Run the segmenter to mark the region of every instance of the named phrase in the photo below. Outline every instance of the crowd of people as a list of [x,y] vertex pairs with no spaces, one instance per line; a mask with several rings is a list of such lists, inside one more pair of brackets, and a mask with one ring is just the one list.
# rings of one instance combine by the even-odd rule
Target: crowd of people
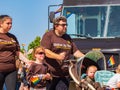
[[[34,60],[32,61],[28,60],[20,51],[20,46],[16,36],[9,32],[12,26],[12,19],[10,16],[6,15],[0,15],[0,90],[3,90],[4,85],[7,90],[16,90],[17,83],[16,83],[19,77],[20,82],[20,86],[18,86],[18,89],[21,90],[67,90],[69,89],[70,79],[71,79],[69,74],[68,67],[68,63],[64,62],[67,60],[71,59],[71,57],[78,58],[86,56],[80,51],[72,40],[70,36],[66,33],[67,29],[67,20],[64,16],[60,16],[54,19],[53,22],[53,29],[49,31],[44,34],[41,41],[41,45],[35,48],[34,47],[33,54]],[[87,70],[87,76],[83,81],[87,79],[92,80],[93,80],[94,74],[97,70],[97,67],[94,66],[90,66]],[[16,67],[16,59],[19,58],[23,63],[21,67],[17,70]],[[119,71],[120,73],[120,67],[119,65],[116,71],[117,73],[115,77],[118,76],[117,81],[120,76]],[[59,86],[61,87],[57,87],[58,84],[63,84]],[[118,82],[117,84],[117,86],[120,86]],[[58,82],[62,81],[61,82],[61,83]]]

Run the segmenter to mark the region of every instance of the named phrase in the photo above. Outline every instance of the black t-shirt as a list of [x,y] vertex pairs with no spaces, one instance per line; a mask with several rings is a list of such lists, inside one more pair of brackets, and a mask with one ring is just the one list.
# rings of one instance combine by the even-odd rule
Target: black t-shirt
[[18,51],[20,51],[20,47],[17,39],[13,34],[9,33],[0,33],[0,72],[7,72],[12,71],[16,69],[15,62],[15,56],[16,56]]
[[45,74],[48,72],[48,68],[47,64],[43,63],[44,64],[32,63],[28,69],[27,76],[26,76],[28,81],[30,82],[30,86],[34,88],[41,88],[46,86],[46,81],[41,80],[37,85],[36,83],[36,85],[31,82],[33,81],[30,81],[30,78],[36,75]]
[[[65,60],[71,59],[70,58],[70,57],[77,49],[78,51],[78,49],[75,44],[74,44],[72,40],[68,34],[65,34],[61,37],[57,36],[54,31],[55,30],[51,30],[48,32],[46,32],[41,41],[41,45],[45,48],[50,50],[53,51],[53,52],[58,54],[62,52],[66,52]],[[46,61],[49,65],[49,67],[53,76],[58,77],[60,76],[63,77],[69,74],[68,73],[68,71],[67,73],[65,69],[65,71],[61,68],[63,64],[62,62],[61,64],[59,60],[57,60],[51,59],[46,57]]]

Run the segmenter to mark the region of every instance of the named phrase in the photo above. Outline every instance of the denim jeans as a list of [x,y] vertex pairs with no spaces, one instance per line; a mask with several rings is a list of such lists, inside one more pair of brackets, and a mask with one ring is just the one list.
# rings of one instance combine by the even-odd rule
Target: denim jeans
[[16,83],[17,75],[17,71],[14,71],[10,72],[0,72],[0,90],[2,90],[4,85],[4,82],[7,89],[8,90],[16,90]]

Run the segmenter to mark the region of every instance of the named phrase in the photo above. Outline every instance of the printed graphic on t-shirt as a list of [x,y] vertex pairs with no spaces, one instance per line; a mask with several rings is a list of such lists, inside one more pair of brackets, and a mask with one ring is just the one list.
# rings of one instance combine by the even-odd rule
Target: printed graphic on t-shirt
[[12,37],[10,41],[2,39],[0,39],[0,44],[15,44],[16,42]]
[[53,46],[56,48],[67,49],[71,49],[71,45],[69,44],[65,44],[57,43],[53,43]]

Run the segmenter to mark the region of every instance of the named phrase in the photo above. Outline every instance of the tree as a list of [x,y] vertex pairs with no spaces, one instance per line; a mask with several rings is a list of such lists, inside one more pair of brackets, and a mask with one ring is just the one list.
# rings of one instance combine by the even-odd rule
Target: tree
[[[36,38],[28,45],[28,49],[26,53],[27,54],[27,58],[30,60],[33,60],[32,52],[35,47],[40,46],[41,38],[40,36],[36,36]],[[44,31],[47,32],[48,32],[48,30]]]
[[35,41],[33,41],[28,45],[28,49],[27,54],[29,60],[33,60],[32,51],[35,47],[40,46],[40,42],[41,40],[40,36],[35,36],[37,37],[33,40]]

